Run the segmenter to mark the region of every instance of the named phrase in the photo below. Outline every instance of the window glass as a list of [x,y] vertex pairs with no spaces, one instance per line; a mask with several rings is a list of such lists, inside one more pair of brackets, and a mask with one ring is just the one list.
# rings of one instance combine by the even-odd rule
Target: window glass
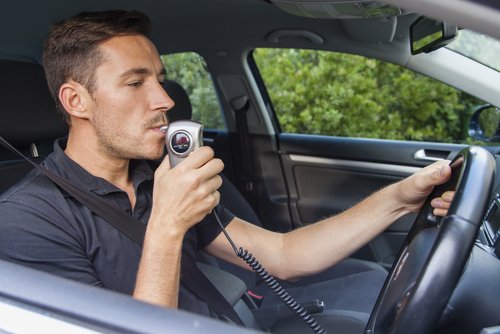
[[360,56],[323,51],[288,49],[256,49],[253,55],[269,94],[283,132],[337,136],[462,143],[468,142],[468,122],[475,107],[485,103],[454,88],[400,66]]
[[189,95],[193,110],[193,114],[192,119],[203,123],[205,128],[210,129],[225,129],[226,125],[223,119],[221,109],[211,77],[204,60],[200,55],[194,52],[179,53],[160,56],[166,69],[167,78],[177,82],[182,85]]
[[459,30],[457,38],[451,43],[447,47],[465,56],[475,60],[500,72],[500,41],[491,37],[469,30],[465,29],[463,30]]

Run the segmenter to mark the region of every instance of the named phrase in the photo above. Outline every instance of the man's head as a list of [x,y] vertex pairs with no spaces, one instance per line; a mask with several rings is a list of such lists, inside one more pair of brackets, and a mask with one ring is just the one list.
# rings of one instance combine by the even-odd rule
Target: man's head
[[50,90],[58,105],[71,125],[66,152],[75,156],[77,151],[96,154],[107,159],[157,159],[162,156],[164,147],[164,134],[159,128],[167,123],[166,111],[173,107],[174,103],[165,90],[162,83],[165,79],[165,69],[156,48],[146,35],[149,29],[149,18],[136,12],[109,11],[98,13],[83,13],[53,26],[46,43],[44,53],[44,65]]
[[106,11],[104,12],[84,12],[53,25],[50,30],[44,46],[43,57],[43,64],[49,88],[58,108],[63,114],[69,124],[69,118],[58,98],[59,90],[62,84],[71,79],[81,84],[92,94],[95,89],[95,70],[103,62],[103,56],[99,48],[102,43],[116,36],[137,35],[148,36],[150,28],[150,19],[145,15],[135,11],[130,12],[124,11]]

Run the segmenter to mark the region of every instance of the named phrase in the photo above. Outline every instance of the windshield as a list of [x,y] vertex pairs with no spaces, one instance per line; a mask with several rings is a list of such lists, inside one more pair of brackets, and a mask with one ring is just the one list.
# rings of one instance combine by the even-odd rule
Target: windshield
[[500,72],[500,41],[492,37],[469,30],[464,29],[459,31],[458,37],[446,47],[465,56],[492,68]]

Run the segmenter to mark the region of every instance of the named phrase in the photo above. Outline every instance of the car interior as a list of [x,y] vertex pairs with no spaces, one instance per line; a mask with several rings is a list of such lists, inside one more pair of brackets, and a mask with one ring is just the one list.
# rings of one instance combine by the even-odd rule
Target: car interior
[[[315,50],[362,56],[396,65],[451,86],[484,102],[483,109],[500,107],[500,69],[476,62],[446,47],[466,27],[500,39],[500,8],[490,1],[452,5],[419,5],[419,1],[379,1],[235,0],[101,1],[77,0],[66,2],[24,0],[16,3],[4,3],[0,16],[0,136],[29,160],[39,164],[53,149],[53,141],[67,134],[68,129],[49,94],[41,62],[42,45],[50,24],[83,11],[118,9],[135,9],[146,13],[152,21],[152,38],[168,70],[165,89],[177,105],[168,115],[170,122],[191,119],[205,123],[202,116],[204,105],[193,92],[206,89],[187,75],[187,69],[169,62],[169,55],[194,52],[203,62],[202,69],[208,74],[219,124],[213,127],[207,119],[203,134],[204,145],[209,145],[225,163],[220,202],[237,216],[269,230],[287,232],[342,212],[377,190],[404,178],[436,160],[451,159],[455,171],[453,182],[444,186],[457,191],[449,218],[433,219],[427,202],[419,214],[405,216],[340,264],[312,277],[282,285],[322,324],[338,333],[500,333],[500,242],[499,199],[497,126],[491,139],[485,137],[482,128],[468,131],[484,141],[406,140],[287,131],[271,86],[264,76],[259,54],[261,49]],[[0,313],[10,313],[62,332],[83,328],[95,332],[118,333],[196,332],[245,333],[266,330],[278,333],[305,333],[311,330],[274,295],[256,273],[244,270],[200,252],[198,265],[245,322],[245,328],[182,311],[168,310],[134,300],[128,296],[74,282],[0,259]],[[411,26],[424,16],[456,28],[455,33],[412,54]],[[33,165],[17,153],[0,144],[0,195],[32,170]],[[359,305],[371,305],[363,314],[353,311],[348,304],[332,313],[328,305],[342,305],[341,295],[328,289],[328,281],[346,272],[351,273],[345,284],[359,285]],[[0,332],[35,332],[13,316],[11,322],[0,316]],[[323,88],[305,83],[302,94]],[[369,287],[361,284],[369,278],[381,284]],[[170,68],[180,76],[169,75]]]

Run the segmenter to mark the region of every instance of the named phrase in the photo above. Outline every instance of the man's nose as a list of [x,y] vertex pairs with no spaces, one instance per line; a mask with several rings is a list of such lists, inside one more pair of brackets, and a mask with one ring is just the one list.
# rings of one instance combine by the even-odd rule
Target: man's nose
[[158,84],[152,93],[151,108],[153,110],[160,110],[167,111],[171,109],[175,106],[175,102],[172,99],[168,94],[163,84],[159,83]]

